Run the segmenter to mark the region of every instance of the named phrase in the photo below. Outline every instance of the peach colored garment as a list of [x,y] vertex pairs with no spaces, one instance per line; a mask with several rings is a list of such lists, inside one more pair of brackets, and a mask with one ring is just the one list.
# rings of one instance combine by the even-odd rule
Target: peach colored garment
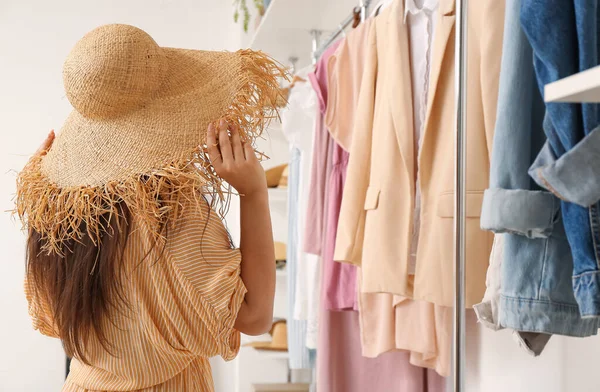
[[439,306],[423,301],[415,301],[384,293],[360,293],[359,298],[359,307],[363,353],[367,357],[376,357],[384,353],[396,350],[411,351],[411,364],[432,369],[444,377],[450,375],[450,352],[452,340],[452,308]]
[[[200,199],[199,206],[187,201],[180,219],[169,229],[164,247],[160,244],[153,247],[153,238],[143,223],[134,217],[124,256],[129,279],[124,292],[131,308],[114,314],[114,324],[105,319],[105,333],[114,349],[114,355],[108,354],[94,337],[86,345],[91,366],[73,359],[69,375],[63,388],[65,392],[123,391],[168,392],[194,391],[209,392],[214,390],[209,357],[220,355],[227,360],[233,359],[239,351],[240,335],[233,326],[246,291],[240,276],[241,252],[232,248],[224,225],[204,200]],[[26,291],[34,326],[44,334],[57,337],[49,310],[41,299],[33,297],[26,281]]]
[[[403,1],[398,0],[374,19],[375,33],[367,49],[365,68],[351,145],[347,179],[343,199],[334,259],[362,265],[363,291],[372,293],[385,292],[434,303],[441,306],[453,306],[453,259],[454,117],[454,42],[455,4],[453,0],[440,0],[435,36],[427,110],[420,154],[415,150],[408,28],[402,23]],[[477,0],[469,3],[469,46],[468,121],[466,241],[467,245],[467,280],[466,297],[467,307],[481,301],[485,288],[485,279],[493,235],[481,230],[479,221],[483,192],[488,187],[489,163],[496,112],[503,26],[504,0]],[[410,275],[409,266],[416,188],[414,172],[416,163],[419,169],[421,200],[419,239],[415,275]]]
[[[327,310],[324,299],[327,288],[322,284],[319,320],[319,338],[317,368],[317,390],[329,392],[401,392],[405,391],[418,392],[442,392],[446,389],[443,379],[435,374],[419,367],[410,364],[410,353],[397,351],[385,354],[377,358],[367,358],[362,355],[358,313],[353,311],[341,312]],[[318,208],[323,214],[317,221],[323,221],[326,229],[322,238],[323,262],[321,266],[324,275],[328,260],[332,265],[333,254],[342,190],[338,185],[343,182],[344,167],[343,163],[329,171],[330,181],[322,189],[324,194],[315,196],[315,200],[326,202],[325,206]],[[314,154],[318,154],[317,161],[333,163],[334,154],[341,159],[344,153],[340,146],[331,139],[324,125],[317,127],[316,132],[324,133],[325,137],[315,137]],[[326,50],[316,67],[315,73],[308,76],[319,97],[327,97],[327,77],[324,65],[335,50],[335,46]],[[323,100],[321,108],[325,110],[327,101]]]
[[327,65],[328,71],[328,96],[325,121],[332,138],[346,151],[350,151],[354,121],[364,69],[366,50],[368,42],[368,34],[374,19],[367,19],[364,23],[348,33],[347,37],[340,45],[336,51],[330,58]]
[[[402,297],[384,293],[359,293],[361,337],[364,356],[375,357],[390,351],[402,350],[411,351],[411,363],[434,369],[441,375],[448,375],[451,325],[449,315],[452,309],[437,306],[424,301],[415,301]],[[365,69],[360,91],[359,99],[361,103],[360,114],[368,112],[373,116],[375,94],[388,91],[383,88],[376,89],[376,82],[379,77],[377,63],[368,60],[377,50],[376,43],[377,33],[381,33],[381,26],[386,27],[390,18],[398,13],[397,4],[395,6],[382,12],[375,20],[369,30]],[[360,128],[369,126],[364,117],[357,117],[354,128],[365,134],[376,132],[371,128]],[[360,189],[354,189],[346,185],[343,203],[347,196],[352,202]],[[399,34],[394,30],[388,30],[380,40],[386,42],[391,34]],[[383,115],[389,104],[386,100],[384,105],[380,104],[379,115]],[[355,150],[355,135],[353,135],[351,150]],[[399,78],[399,75],[390,73],[387,78]],[[407,99],[412,99],[409,83]],[[360,259],[364,255],[359,252],[354,260]],[[392,82],[383,80],[382,85],[387,86]],[[360,221],[359,232],[364,226],[364,221]],[[404,28],[403,24],[396,24],[396,28]],[[356,244],[355,249],[360,249],[360,244]],[[411,127],[408,131],[413,132]],[[351,154],[350,159],[354,159]]]
[[376,358],[367,358],[361,355],[358,313],[353,311],[341,312],[328,311],[324,310],[320,321],[321,325],[325,325],[331,333],[327,337],[327,347],[318,351],[318,360],[319,372],[317,378],[317,391],[338,392],[444,392],[446,388],[446,380],[433,371],[415,365],[411,353],[403,351],[396,351],[384,353]]
[[[405,299],[394,309],[392,296],[388,294],[369,293],[360,295],[360,313],[362,354],[374,358],[389,351],[400,350],[410,351],[411,363],[436,370],[441,375],[448,375],[449,371],[450,325],[443,322],[451,319],[439,320],[441,315],[449,313],[446,308],[436,309],[433,304]],[[331,136],[346,150],[350,149],[354,124],[354,116],[357,108],[364,67],[369,32],[375,20],[370,19],[351,32],[328,61],[328,98],[325,118]],[[348,309],[356,297],[356,267],[350,264],[332,263],[332,267],[324,265],[323,279],[326,309],[339,310]],[[330,183],[332,193],[336,193],[339,182],[343,184],[348,158],[338,145],[334,153],[334,169]],[[327,235],[337,231],[340,205],[335,203],[340,197],[330,197],[329,218]],[[336,177],[336,168],[344,172]]]

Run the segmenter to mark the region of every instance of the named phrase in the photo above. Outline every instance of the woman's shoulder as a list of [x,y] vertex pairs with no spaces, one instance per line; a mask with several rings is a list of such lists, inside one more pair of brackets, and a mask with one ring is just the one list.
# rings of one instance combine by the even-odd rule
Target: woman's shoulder
[[209,244],[214,243],[222,244],[225,243],[230,244],[230,237],[226,228],[223,215],[212,201],[205,196],[201,195],[191,198],[187,198],[178,206],[182,210],[175,212],[175,219],[167,226],[166,237],[168,242],[177,242],[201,239]]
[[132,229],[130,233],[130,239],[137,243],[141,241],[149,244],[162,243],[169,248],[184,246],[189,243],[197,243],[201,239],[204,244],[220,244],[221,248],[225,243],[229,247],[231,243],[229,234],[226,228],[223,214],[216,199],[200,194],[192,196],[188,195],[182,196],[180,200],[169,206],[162,206],[168,211],[156,211],[165,215],[166,219],[161,220],[160,227],[155,227],[156,221],[150,222],[145,218],[145,214],[134,215],[132,221]]

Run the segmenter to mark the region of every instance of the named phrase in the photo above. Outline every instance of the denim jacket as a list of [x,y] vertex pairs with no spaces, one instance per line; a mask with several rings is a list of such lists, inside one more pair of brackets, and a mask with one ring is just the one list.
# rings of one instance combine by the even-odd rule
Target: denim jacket
[[[537,183],[550,191],[561,199],[561,212],[573,259],[573,287],[582,317],[600,317],[600,203],[600,117],[599,106],[594,104],[548,103],[543,125],[548,141],[530,169],[530,173]],[[598,65],[599,56],[599,16],[600,8],[597,1],[583,0],[524,0],[521,9],[521,21],[523,29],[533,49],[535,71],[541,92],[546,84]]]
[[[573,266],[569,244],[566,238],[560,211],[560,199],[537,185],[528,174],[529,167],[547,140],[542,126],[546,110],[535,77],[532,48],[522,30],[519,17],[521,4],[529,0],[507,0],[506,7],[503,52],[497,117],[490,172],[490,188],[485,191],[481,220],[482,229],[505,234],[503,239],[504,245],[501,269],[501,292],[497,322],[500,326],[520,331],[583,337],[596,334],[599,326],[597,320],[582,318],[571,286],[571,275]],[[532,348],[535,354],[540,354],[543,344],[537,348]]]

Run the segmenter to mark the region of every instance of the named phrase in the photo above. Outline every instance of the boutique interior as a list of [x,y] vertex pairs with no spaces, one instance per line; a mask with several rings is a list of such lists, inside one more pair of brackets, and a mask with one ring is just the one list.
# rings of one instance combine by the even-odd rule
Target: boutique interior
[[[287,77],[279,79],[278,111],[256,142],[266,174],[276,262],[274,317],[270,333],[258,336],[242,335],[235,359],[210,358],[216,392],[599,392],[600,378],[594,377],[600,352],[600,231],[600,19],[600,7],[596,1],[570,0],[152,0],[23,2],[10,0],[0,5],[1,118],[8,120],[4,128],[14,130],[1,148],[3,208],[12,211],[16,176],[49,128],[58,128],[71,109],[60,80],[62,62],[74,42],[94,27],[106,23],[127,23],[147,30],[160,46],[232,51],[248,48],[266,53],[286,69]],[[25,236],[7,213],[0,225],[5,259],[0,267],[3,316],[0,358],[0,392],[60,391],[70,366],[59,340],[43,337],[32,328],[22,287]],[[240,197],[232,194],[224,222],[234,244],[240,245]]]

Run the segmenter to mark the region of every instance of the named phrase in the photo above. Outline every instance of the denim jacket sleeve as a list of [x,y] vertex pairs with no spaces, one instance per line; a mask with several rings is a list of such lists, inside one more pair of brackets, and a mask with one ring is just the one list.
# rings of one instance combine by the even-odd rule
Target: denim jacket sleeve
[[[537,153],[542,147],[545,140],[542,124],[545,111],[545,107],[537,86],[532,60],[533,52],[521,28],[518,15],[507,16],[505,22],[498,105],[490,172],[490,188],[485,191],[481,220],[481,228],[499,233],[510,233],[523,235],[533,238],[546,237],[550,235],[559,212],[560,203],[552,194],[539,188],[528,175],[528,170]],[[512,12],[518,13],[518,6]]]
[[[599,105],[595,103],[548,103],[544,127],[549,140],[530,169],[530,175],[540,186],[550,191],[562,200],[588,207],[600,200],[600,114]],[[597,1],[581,0],[525,0],[523,4],[520,17],[525,32],[534,50],[534,63],[540,90],[546,84],[598,65],[599,51],[599,34],[600,9]]]
[[532,178],[541,186],[550,191],[562,200],[588,207],[600,200],[600,126],[586,136],[570,150],[559,158],[557,158],[549,143],[546,144],[529,171]]

